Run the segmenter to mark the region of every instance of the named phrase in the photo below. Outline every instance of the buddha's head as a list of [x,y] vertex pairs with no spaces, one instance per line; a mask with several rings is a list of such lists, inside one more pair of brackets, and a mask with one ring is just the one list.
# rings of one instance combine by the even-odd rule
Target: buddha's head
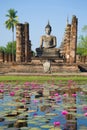
[[47,35],[51,35],[50,34],[52,30],[51,25],[50,27],[49,21],[45,28],[45,31]]

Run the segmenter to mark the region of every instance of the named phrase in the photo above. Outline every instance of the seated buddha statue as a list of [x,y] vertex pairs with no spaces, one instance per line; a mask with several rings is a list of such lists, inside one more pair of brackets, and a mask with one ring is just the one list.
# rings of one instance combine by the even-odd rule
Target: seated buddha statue
[[[57,41],[55,36],[51,35],[52,28],[51,27],[49,23],[49,21],[45,28],[45,32],[46,34],[41,36],[40,41],[40,47],[38,48],[36,48],[37,56],[53,56],[57,54],[55,53],[57,53],[59,49],[55,48],[57,44]],[[57,50],[57,51],[56,52],[56,50]]]
[[52,48],[56,47],[57,42],[56,41],[56,37],[51,35],[50,35],[52,30],[51,25],[50,27],[49,21],[45,28],[45,31],[46,35],[41,36],[40,41],[40,48],[43,48],[41,47],[46,48]]

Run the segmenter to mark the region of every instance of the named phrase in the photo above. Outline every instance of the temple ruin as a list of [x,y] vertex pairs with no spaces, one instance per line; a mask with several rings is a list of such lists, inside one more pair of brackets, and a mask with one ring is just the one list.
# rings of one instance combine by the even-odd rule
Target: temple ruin
[[[12,60],[12,54],[7,54],[3,52],[0,52],[0,63],[6,63],[6,64],[2,64],[1,71],[5,72],[3,71],[10,72],[8,71],[15,72],[22,72],[39,73],[43,72],[43,69],[44,61],[49,60],[50,60],[51,66],[51,72],[71,72],[79,72],[79,68],[77,56],[76,52],[77,48],[77,38],[78,24],[78,20],[76,16],[74,14],[72,17],[71,23],[69,23],[67,22],[63,39],[59,48],[54,48],[54,50],[50,48],[48,54],[48,50],[46,49],[45,48],[46,52],[47,53],[43,53],[43,55],[37,57],[32,55],[31,42],[29,35],[29,24],[27,23],[18,23],[16,27],[16,55],[14,55],[14,62]],[[15,66],[11,65],[13,62]],[[5,68],[2,66],[6,65]],[[8,62],[10,64],[7,64]],[[53,56],[52,53],[54,54]],[[56,52],[54,53],[52,52]],[[59,51],[56,51],[57,50]],[[51,56],[50,54],[51,53]],[[59,54],[56,54],[57,53]],[[6,68],[7,67],[9,68]]]
[[16,62],[27,62],[31,61],[31,42],[29,38],[29,24],[27,23],[23,24],[19,23],[18,25],[17,23],[16,30]]
[[67,63],[76,63],[76,55],[77,41],[77,34],[78,20],[75,15],[74,17],[73,15],[71,24],[67,23],[65,31],[64,38],[61,45],[61,50],[63,55],[64,55],[66,62]]
[[[64,35],[64,37],[61,44],[60,48],[59,48],[61,53],[63,62],[68,63],[76,63],[76,56],[77,40],[77,34],[78,20],[76,16],[75,15],[72,17],[72,21],[70,25],[70,23],[67,23]],[[32,59],[31,41],[29,35],[29,24],[27,23],[21,24],[23,23],[18,23],[16,27],[16,56],[14,56],[14,62],[30,62]],[[12,55],[10,54],[4,54],[2,51],[0,54],[0,62],[12,62]],[[57,57],[56,58],[57,60]],[[59,60],[59,57],[58,58]]]

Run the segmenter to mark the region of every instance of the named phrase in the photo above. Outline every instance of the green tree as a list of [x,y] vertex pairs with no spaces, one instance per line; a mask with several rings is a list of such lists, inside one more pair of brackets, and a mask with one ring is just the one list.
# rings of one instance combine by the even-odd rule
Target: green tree
[[79,38],[77,48],[77,54],[81,55],[82,56],[87,56],[87,25],[85,25],[82,29],[82,30],[85,34],[86,35],[81,35]]
[[12,54],[12,44],[13,46],[13,53],[15,56],[16,52],[16,41],[12,42],[8,42],[6,46],[7,47],[1,46],[0,47],[0,52],[3,52],[8,54]]
[[80,36],[77,49],[77,53],[81,55],[82,56],[86,56],[87,54],[87,36]]
[[[18,22],[17,18],[19,17],[16,15],[17,13],[18,12],[13,9],[9,9],[8,12],[8,14],[6,14],[6,17],[9,19],[5,21],[6,28],[9,30],[11,29],[12,31],[12,42],[13,43],[14,43],[14,28]],[[12,44],[12,62],[14,57],[13,56],[13,45],[14,44]]]
[[6,53],[12,54],[12,45],[13,47],[13,53],[15,56],[16,52],[16,41],[12,42],[8,42],[6,46]]
[[87,33],[87,25],[86,25],[82,28],[82,32]]
[[2,52],[6,53],[6,47],[0,46],[0,52]]

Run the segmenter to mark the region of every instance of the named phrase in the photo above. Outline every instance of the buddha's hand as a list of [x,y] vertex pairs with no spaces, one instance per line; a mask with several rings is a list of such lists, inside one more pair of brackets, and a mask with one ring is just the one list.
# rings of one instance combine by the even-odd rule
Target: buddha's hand
[[42,46],[40,46],[40,49],[42,49]]

